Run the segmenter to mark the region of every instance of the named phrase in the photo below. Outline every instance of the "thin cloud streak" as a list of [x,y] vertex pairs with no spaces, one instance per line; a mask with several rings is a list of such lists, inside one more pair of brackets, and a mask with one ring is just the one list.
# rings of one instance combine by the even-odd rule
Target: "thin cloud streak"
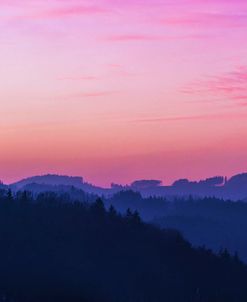
[[181,116],[160,117],[154,118],[139,119],[134,121],[134,122],[143,123],[151,123],[170,122],[196,121],[205,120],[209,120],[228,119],[232,119],[247,118],[247,112],[246,114],[242,114],[238,113],[237,114],[231,113],[222,114],[218,113],[220,114],[208,114]]
[[41,9],[37,10],[37,9],[29,13],[29,11],[25,14],[15,16],[14,19],[22,19],[26,20],[39,19],[57,19],[69,17],[75,17],[84,15],[86,16],[107,14],[111,11],[105,8],[94,6],[66,6],[64,7],[60,7],[49,9]]
[[105,38],[106,41],[118,42],[133,41],[151,41],[160,40],[164,40],[164,37],[160,36],[151,35],[147,35],[135,34],[137,35],[131,34],[128,34],[124,35],[113,35]]
[[247,100],[247,66],[242,66],[237,68],[232,72],[227,73],[217,76],[211,77],[205,80],[199,80],[195,82],[189,84],[181,90],[182,93],[194,96],[209,96],[213,100],[217,98],[220,98],[227,101],[232,101],[236,106],[241,105],[243,101]]
[[214,27],[220,26],[221,27],[243,27],[247,26],[247,13],[230,14],[216,13],[198,13],[196,14],[192,14],[182,15],[179,17],[164,18],[158,22],[162,25],[169,26],[186,26],[196,28],[197,26]]
[[203,39],[208,37],[207,35],[195,34],[179,35],[169,36],[155,35],[135,34],[124,34],[122,35],[112,35],[104,38],[105,41],[112,42],[135,42],[162,41],[182,40],[185,39]]
[[84,92],[76,94],[75,94],[65,97],[66,99],[70,99],[87,98],[97,98],[101,97],[110,96],[116,93],[116,91],[97,91],[95,92]]
[[62,77],[59,77],[58,80],[64,80],[79,81],[83,80],[88,81],[98,80],[99,78],[95,76],[66,76]]

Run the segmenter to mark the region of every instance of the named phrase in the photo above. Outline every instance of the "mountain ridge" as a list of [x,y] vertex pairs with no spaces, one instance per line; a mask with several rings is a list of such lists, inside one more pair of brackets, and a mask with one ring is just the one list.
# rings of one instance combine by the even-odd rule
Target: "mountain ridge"
[[71,176],[55,174],[51,174],[39,175],[26,178],[8,185],[8,187],[16,191],[25,189],[28,184],[30,190],[31,189],[30,185],[34,184],[38,185],[63,186],[71,186],[83,190],[88,193],[103,195],[112,195],[120,191],[127,190],[131,190],[139,192],[145,197],[154,196],[166,197],[169,196],[187,196],[191,195],[201,197],[205,197],[207,196],[235,200],[239,200],[247,199],[247,173],[240,173],[242,174],[237,174],[228,179],[223,176],[216,176],[197,181],[191,181],[187,179],[181,179],[177,180],[171,185],[167,186],[162,184],[160,180],[149,179],[135,180],[131,184],[123,185],[112,183],[111,187],[107,188],[94,185],[84,181],[84,178],[80,176]]

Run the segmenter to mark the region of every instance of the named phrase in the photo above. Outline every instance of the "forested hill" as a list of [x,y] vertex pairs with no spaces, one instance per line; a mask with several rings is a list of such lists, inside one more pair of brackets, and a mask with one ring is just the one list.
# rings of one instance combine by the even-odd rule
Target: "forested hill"
[[0,292],[4,301],[24,302],[58,301],[119,302],[217,302],[247,302],[247,270],[237,257],[232,257],[224,250],[217,256],[202,248],[194,249],[181,236],[177,231],[169,230],[160,230],[141,221],[138,214],[129,211],[123,216],[118,215],[112,206],[107,212],[100,198],[93,204],[74,202],[67,202],[66,197],[62,198],[54,193],[42,193],[33,200],[32,196],[25,192],[13,196],[10,191],[2,191],[0,201]]

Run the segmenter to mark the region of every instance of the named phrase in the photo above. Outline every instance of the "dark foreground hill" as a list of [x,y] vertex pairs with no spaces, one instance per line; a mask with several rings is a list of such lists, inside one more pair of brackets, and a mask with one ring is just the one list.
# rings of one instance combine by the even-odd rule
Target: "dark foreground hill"
[[194,199],[191,198],[187,200],[181,200],[168,204],[161,214],[154,219],[153,222],[163,228],[174,228],[180,231],[187,240],[196,246],[205,245],[215,251],[219,251],[223,247],[227,248],[232,253],[237,251],[241,259],[247,263],[247,242],[246,238],[247,228],[247,202],[237,202],[225,201],[214,198]]
[[164,198],[153,197],[149,198],[143,198],[138,192],[128,191],[122,191],[105,200],[105,203],[108,207],[111,203],[119,211],[123,213],[129,208],[133,211],[137,210],[142,218],[148,222],[152,222],[162,228],[170,228],[178,230],[190,242],[195,246],[200,246],[204,245],[217,253],[222,248],[226,248],[233,254],[237,251],[241,259],[247,263],[247,242],[246,238],[247,230],[247,202],[238,202],[213,198],[177,198],[172,201]]
[[128,212],[121,218],[111,206],[109,211],[105,210],[101,199],[90,205],[79,203],[68,203],[67,197],[59,197],[54,193],[44,193],[37,196],[36,200],[32,199],[31,195],[25,192],[18,194],[14,198],[10,192],[1,192],[0,206],[0,290],[4,301],[31,302],[47,301],[58,302],[66,301],[111,302],[200,302],[247,302],[247,270],[237,257],[230,257],[226,250],[217,256],[202,248],[194,249],[181,236],[177,231],[169,230],[160,230],[150,225],[142,223],[137,213]]

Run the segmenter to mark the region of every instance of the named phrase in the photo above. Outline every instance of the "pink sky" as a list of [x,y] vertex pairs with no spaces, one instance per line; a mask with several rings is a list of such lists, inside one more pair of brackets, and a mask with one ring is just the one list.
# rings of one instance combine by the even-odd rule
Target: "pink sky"
[[52,0],[0,0],[0,58],[1,62],[0,81],[0,179],[9,182],[34,174],[55,173],[83,176],[86,180],[102,185],[108,185],[112,182],[127,183],[140,178],[156,178],[168,183],[178,178],[198,179],[214,175],[229,175],[247,170],[247,53],[247,4],[246,0]]

